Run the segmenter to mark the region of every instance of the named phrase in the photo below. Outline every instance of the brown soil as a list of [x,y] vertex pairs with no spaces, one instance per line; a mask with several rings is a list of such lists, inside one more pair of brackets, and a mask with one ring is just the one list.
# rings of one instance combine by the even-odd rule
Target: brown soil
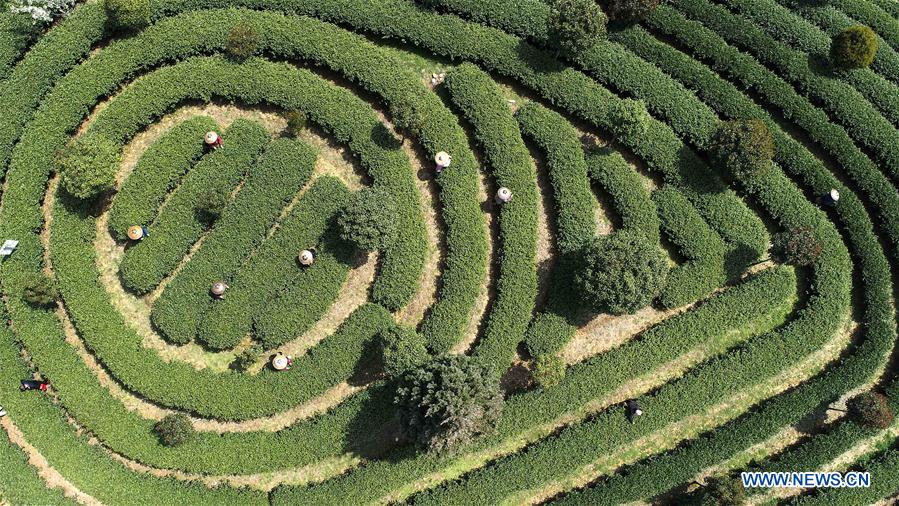
[[559,355],[569,364],[574,364],[619,346],[651,327],[671,317],[689,310],[694,305],[689,305],[684,307],[670,310],[661,311],[650,307],[639,311],[633,315],[614,316],[606,314],[598,315],[576,331],[574,338],[565,347]]
[[[487,274],[484,278],[463,338],[451,348],[451,353],[464,353],[470,349],[476,341],[483,322],[488,315],[488,306],[495,296],[495,285],[492,281],[496,275],[496,247],[494,241],[498,233],[498,222],[496,205],[492,196],[492,180],[481,170],[479,180],[479,191],[478,196],[486,223],[487,255]],[[479,163],[482,168],[483,163]]]
[[407,306],[397,312],[396,316],[400,323],[416,327],[421,323],[428,308],[432,306],[436,300],[438,279],[441,273],[445,252],[445,247],[443,233],[444,228],[439,221],[438,214],[439,201],[437,196],[439,192],[437,184],[433,177],[433,163],[427,160],[427,155],[422,148],[408,139],[403,142],[403,147],[409,158],[413,171],[417,176],[415,180],[419,193],[427,236],[428,249],[421,279],[419,285],[419,290]]
[[[345,472],[361,463],[361,459],[347,455],[333,458],[314,464],[299,468],[263,473],[244,475],[221,475],[211,476],[179,471],[158,469],[144,465],[113,452],[109,452],[110,456],[132,471],[149,475],[159,478],[173,478],[181,481],[201,483],[210,489],[224,485],[236,488],[243,487],[268,492],[280,485],[305,485],[322,481]],[[99,442],[92,438],[90,442],[99,446]]]

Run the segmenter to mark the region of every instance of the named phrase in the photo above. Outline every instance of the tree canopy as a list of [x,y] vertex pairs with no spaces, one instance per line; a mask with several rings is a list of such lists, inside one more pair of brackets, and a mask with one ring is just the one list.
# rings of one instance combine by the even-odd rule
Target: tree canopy
[[633,313],[642,308],[648,306],[664,287],[668,270],[666,261],[660,249],[641,234],[628,231],[620,231],[610,235],[596,239],[584,250],[580,268],[575,274],[575,283],[585,301],[595,311],[616,314]]
[[487,364],[476,358],[463,355],[447,355],[438,357],[406,373],[397,389],[395,401],[400,410],[402,420],[407,432],[418,444],[429,449],[441,451],[453,450],[475,437],[493,431],[501,415],[504,402],[498,377]]

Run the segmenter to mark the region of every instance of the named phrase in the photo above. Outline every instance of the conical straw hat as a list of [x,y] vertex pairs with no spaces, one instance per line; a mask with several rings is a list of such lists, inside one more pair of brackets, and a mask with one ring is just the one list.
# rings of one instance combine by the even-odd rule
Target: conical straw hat
[[128,235],[129,239],[134,240],[138,240],[142,238],[144,234],[141,226],[136,225],[129,227],[128,231]]

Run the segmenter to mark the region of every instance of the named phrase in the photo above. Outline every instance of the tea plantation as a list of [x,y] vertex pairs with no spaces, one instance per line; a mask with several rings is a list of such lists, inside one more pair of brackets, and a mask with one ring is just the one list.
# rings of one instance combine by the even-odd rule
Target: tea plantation
[[[896,285],[899,271],[899,3],[892,0],[0,0],[0,264],[0,503],[113,505],[602,504],[894,504],[899,498],[899,448]],[[870,472],[868,487],[743,487],[741,472]]]

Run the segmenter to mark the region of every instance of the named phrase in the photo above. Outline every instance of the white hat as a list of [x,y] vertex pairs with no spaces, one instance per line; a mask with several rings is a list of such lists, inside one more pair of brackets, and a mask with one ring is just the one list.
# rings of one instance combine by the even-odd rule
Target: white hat
[[286,368],[288,364],[288,358],[279,352],[272,360],[272,366],[278,370],[282,370]]
[[833,201],[838,201],[840,197],[838,190],[834,189],[833,188],[830,192],[830,196]]
[[642,410],[638,408],[638,409],[635,410],[634,413],[636,416],[641,416],[643,414]]
[[436,153],[435,162],[437,165],[445,168],[450,166],[452,159],[451,155],[443,151]]
[[512,200],[513,195],[510,189],[505,187],[501,187],[497,192],[496,197],[500,202],[508,202]]
[[218,135],[215,131],[210,131],[205,134],[205,138],[204,139],[207,144],[211,144],[215,143],[218,139]]
[[298,258],[300,263],[305,266],[311,266],[314,262],[314,254],[309,250],[303,250],[299,253]]
[[218,281],[212,284],[211,291],[214,295],[220,296],[227,290],[228,286],[224,281]]

